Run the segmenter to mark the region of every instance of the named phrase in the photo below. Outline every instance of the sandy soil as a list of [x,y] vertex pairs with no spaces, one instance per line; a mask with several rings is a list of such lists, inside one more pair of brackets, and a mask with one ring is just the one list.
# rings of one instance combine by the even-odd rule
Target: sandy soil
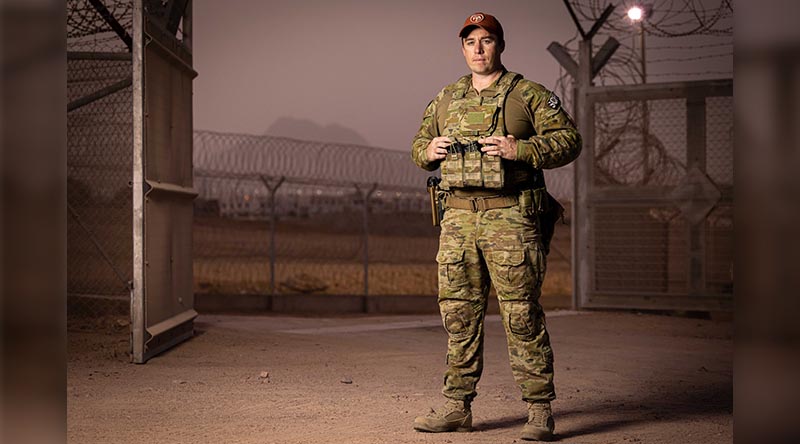
[[[216,315],[197,318],[195,338],[141,366],[127,363],[127,337],[125,322],[108,324],[109,335],[70,330],[68,372],[68,434],[70,443],[356,443],[522,443],[518,437],[526,411],[509,369],[501,323],[495,315],[487,318],[486,369],[473,407],[475,433],[424,434],[412,431],[412,418],[439,403],[446,337],[437,316],[402,316],[310,317]],[[548,322],[556,357],[556,381],[559,398],[554,404],[558,436],[563,443],[731,443],[733,432],[732,397],[732,322],[625,313],[592,313],[550,312]]]

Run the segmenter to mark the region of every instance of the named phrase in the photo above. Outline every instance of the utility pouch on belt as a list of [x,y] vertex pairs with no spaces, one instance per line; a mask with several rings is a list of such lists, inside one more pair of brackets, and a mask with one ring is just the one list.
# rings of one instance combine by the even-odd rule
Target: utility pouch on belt
[[549,211],[550,203],[549,198],[552,198],[547,191],[546,188],[539,188],[531,190],[532,196],[533,210],[534,214],[541,215],[545,214]]
[[519,205],[520,213],[525,217],[531,217],[535,214],[534,212],[532,196],[533,196],[532,190],[523,190],[519,196]]
[[441,171],[442,177],[440,186],[444,189],[457,188],[461,188],[465,186],[464,175],[464,159],[462,145],[457,143],[452,143],[447,149],[448,152],[441,164]]
[[546,188],[539,188],[531,190],[525,190],[520,193],[519,198],[520,212],[527,217],[538,217],[542,238],[542,243],[545,254],[549,253],[550,244],[554,235],[556,223],[559,219],[563,220],[564,208],[554,197],[547,192]]

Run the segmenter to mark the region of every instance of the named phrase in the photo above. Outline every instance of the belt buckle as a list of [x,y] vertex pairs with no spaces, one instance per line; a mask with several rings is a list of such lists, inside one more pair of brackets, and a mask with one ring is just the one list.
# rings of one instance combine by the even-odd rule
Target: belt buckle
[[470,199],[471,208],[472,212],[476,213],[480,211],[486,211],[485,199],[482,197],[475,197],[477,198]]

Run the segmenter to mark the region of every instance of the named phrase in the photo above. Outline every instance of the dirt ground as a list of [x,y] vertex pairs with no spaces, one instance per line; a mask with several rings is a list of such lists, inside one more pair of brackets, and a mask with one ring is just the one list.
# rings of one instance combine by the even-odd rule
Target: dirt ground
[[[446,337],[437,315],[315,317],[203,315],[196,320],[196,337],[141,366],[128,363],[126,326],[120,324],[115,335],[75,331],[69,332],[68,389],[68,435],[70,443],[356,443],[522,443],[518,436],[527,412],[512,378],[499,317],[487,316],[485,369],[473,407],[474,433],[423,434],[412,430],[413,417],[442,402],[440,394]],[[553,404],[558,437],[562,443],[731,443],[733,438],[732,322],[628,313],[551,311],[547,317],[556,359],[556,386],[559,398]]]

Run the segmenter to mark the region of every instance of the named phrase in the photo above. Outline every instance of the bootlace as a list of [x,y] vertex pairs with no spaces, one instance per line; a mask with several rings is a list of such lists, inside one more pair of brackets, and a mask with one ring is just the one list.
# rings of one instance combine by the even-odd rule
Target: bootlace
[[463,402],[452,400],[448,400],[442,407],[435,409],[431,408],[429,415],[435,417],[443,418],[453,412],[466,412],[467,408]]
[[552,416],[551,406],[547,403],[529,403],[528,406],[529,414],[529,418],[528,423],[532,424],[537,427],[546,428],[548,419]]

